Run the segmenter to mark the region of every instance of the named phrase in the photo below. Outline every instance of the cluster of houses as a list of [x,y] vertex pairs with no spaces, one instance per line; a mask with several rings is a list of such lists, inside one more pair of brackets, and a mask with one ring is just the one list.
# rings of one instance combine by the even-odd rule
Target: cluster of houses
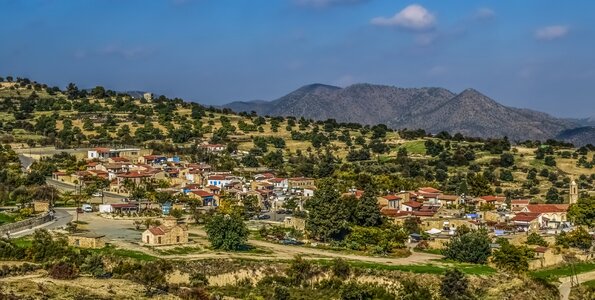
[[[378,198],[378,203],[384,216],[394,219],[398,223],[410,217],[417,217],[421,220],[422,228],[437,233],[448,233],[453,234],[457,227],[463,224],[472,228],[483,226],[488,226],[496,232],[521,232],[545,230],[552,232],[557,232],[569,228],[570,224],[567,215],[569,204],[533,204],[530,199],[517,199],[507,202],[505,197],[492,195],[476,197],[469,197],[446,194],[439,190],[431,187],[424,187],[414,191],[405,191],[398,193],[385,195]],[[570,186],[570,204],[576,203],[578,196],[577,184],[573,181]],[[462,204],[475,213],[464,213],[458,207]],[[353,191],[356,197],[360,197],[363,191]]]
[[[86,169],[72,173],[59,171],[53,173],[54,180],[81,186],[85,185],[95,178],[102,178],[108,181],[110,185],[103,191],[124,195],[128,195],[133,187],[152,184],[158,186],[164,184],[169,187],[160,189],[175,194],[183,194],[191,199],[196,200],[204,207],[214,207],[219,206],[223,195],[234,198],[240,201],[249,196],[256,197],[262,209],[279,209],[287,199],[294,197],[300,199],[312,196],[315,189],[314,179],[301,177],[293,178],[279,178],[270,173],[257,174],[249,179],[239,176],[235,176],[228,172],[217,172],[208,164],[187,162],[175,156],[156,155],[148,153],[149,150],[134,148],[122,149],[96,148],[88,151]],[[143,209],[137,204],[111,204],[107,211],[122,211]],[[207,151],[218,152],[225,150],[225,146],[216,144],[206,144],[201,146]]]

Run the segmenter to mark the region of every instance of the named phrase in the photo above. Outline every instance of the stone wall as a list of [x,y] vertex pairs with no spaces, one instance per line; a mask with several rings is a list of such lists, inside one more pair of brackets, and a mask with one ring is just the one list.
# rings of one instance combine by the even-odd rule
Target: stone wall
[[43,214],[43,215],[36,217],[13,223],[11,223],[0,226],[0,236],[5,236],[7,232],[12,233],[18,232],[23,230],[30,229],[48,222],[54,218],[49,214]]

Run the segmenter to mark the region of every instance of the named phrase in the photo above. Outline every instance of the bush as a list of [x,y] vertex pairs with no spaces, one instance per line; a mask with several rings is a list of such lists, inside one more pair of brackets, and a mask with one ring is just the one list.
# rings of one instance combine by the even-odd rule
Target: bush
[[548,245],[548,243],[538,234],[534,232],[530,234],[529,235],[527,238],[526,244],[531,245],[537,245],[547,247]]
[[212,217],[207,223],[205,228],[211,245],[214,249],[219,249],[227,251],[235,251],[240,250],[244,247],[248,237],[249,232],[241,216],[235,215],[225,215],[219,214]]
[[443,250],[443,254],[446,258],[462,262],[467,262],[471,263],[484,264],[486,263],[491,253],[490,243],[491,243],[490,239],[486,231],[482,230],[473,230],[468,233],[454,237],[446,244],[446,248]]
[[78,271],[75,265],[71,263],[67,262],[59,262],[54,264],[50,267],[48,271],[48,275],[52,278],[56,279],[67,280],[76,278],[78,275]]

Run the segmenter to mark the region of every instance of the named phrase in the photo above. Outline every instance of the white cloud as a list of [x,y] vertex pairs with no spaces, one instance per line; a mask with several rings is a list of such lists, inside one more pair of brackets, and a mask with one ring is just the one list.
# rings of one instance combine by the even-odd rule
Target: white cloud
[[376,17],[371,20],[371,24],[381,26],[393,26],[400,27],[412,30],[427,30],[433,28],[436,23],[436,17],[423,6],[417,4],[413,4],[408,6],[393,16],[388,18],[384,17]]
[[551,25],[553,26],[548,26],[541,28],[537,29],[534,35],[536,39],[548,41],[557,39],[561,38],[565,36],[569,33],[569,27],[565,25]]
[[348,4],[355,4],[367,1],[369,0],[294,0],[295,3],[300,6],[312,7],[321,8],[339,5]]
[[496,14],[495,11],[489,8],[487,8],[483,7],[485,8],[480,8],[475,11],[474,15],[474,19],[479,20],[489,20],[495,18]]

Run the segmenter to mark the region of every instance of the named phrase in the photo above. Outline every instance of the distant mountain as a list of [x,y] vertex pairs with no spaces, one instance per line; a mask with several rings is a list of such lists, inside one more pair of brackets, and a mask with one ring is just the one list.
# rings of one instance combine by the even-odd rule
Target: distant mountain
[[236,111],[255,111],[259,114],[303,117],[319,120],[333,118],[340,122],[356,122],[366,124],[384,123],[393,128],[407,128],[414,129],[421,128],[432,133],[436,133],[444,130],[452,133],[459,132],[465,135],[481,137],[498,137],[507,136],[512,140],[538,139],[543,140],[556,137],[561,131],[578,127],[576,120],[566,120],[553,117],[547,114],[527,109],[522,109],[504,106],[473,89],[468,89],[458,94],[443,88],[401,88],[383,85],[357,84],[342,88],[320,84],[312,84],[300,88],[278,99],[268,102],[234,102],[223,106]]
[[594,145],[595,137],[595,127],[589,126],[585,127],[582,127],[565,130],[561,132],[557,135],[556,139],[567,141],[572,143],[576,146],[583,146],[590,143]]

